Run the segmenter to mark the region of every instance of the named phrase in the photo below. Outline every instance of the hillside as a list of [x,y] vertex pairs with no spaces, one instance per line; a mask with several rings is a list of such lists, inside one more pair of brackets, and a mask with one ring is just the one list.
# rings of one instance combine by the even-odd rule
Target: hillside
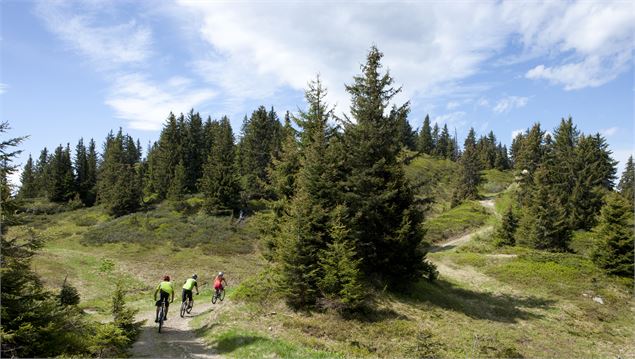
[[[196,271],[201,279],[203,295],[198,297],[200,312],[189,321],[191,333],[209,346],[196,345],[197,351],[231,357],[464,357],[629,357],[634,355],[635,304],[628,282],[604,275],[589,260],[587,253],[594,240],[588,232],[579,232],[574,236],[572,253],[550,253],[519,247],[496,248],[491,241],[491,226],[498,221],[497,211],[503,212],[509,195],[499,193],[511,183],[511,173],[488,171],[480,192],[491,200],[469,202],[449,210],[447,190],[454,163],[425,157],[415,159],[407,169],[408,175],[428,183],[431,178],[441,179],[436,186],[420,187],[418,196],[435,198],[424,224],[428,232],[426,239],[436,243],[428,257],[438,266],[439,278],[433,283],[422,280],[403,295],[375,290],[373,309],[344,318],[330,311],[294,312],[271,290],[271,280],[258,246],[260,215],[252,216],[239,225],[229,217],[208,216],[199,211],[200,198],[189,197],[187,211],[177,212],[166,202],[150,210],[112,219],[99,207],[72,210],[35,201],[29,204],[25,224],[11,228],[11,233],[25,235],[29,226],[47,243],[33,263],[33,267],[50,289],[58,290],[65,278],[80,291],[81,307],[97,320],[109,320],[110,295],[118,278],[125,280],[129,302],[145,316],[153,310],[151,296],[154,287],[164,273],[169,273],[177,284]],[[229,279],[229,294],[223,305],[209,308],[210,280],[218,270],[225,270]],[[184,324],[173,313],[167,328]],[[144,330],[154,334],[154,323],[149,322]],[[157,340],[171,341],[167,335]]]

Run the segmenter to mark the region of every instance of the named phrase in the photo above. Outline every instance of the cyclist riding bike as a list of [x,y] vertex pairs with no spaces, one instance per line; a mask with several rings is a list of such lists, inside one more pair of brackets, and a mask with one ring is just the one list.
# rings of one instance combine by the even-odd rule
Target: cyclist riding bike
[[196,287],[196,294],[199,295],[199,292],[197,284],[197,274],[193,274],[191,278],[188,278],[182,288],[182,303],[185,302],[186,298],[188,298],[191,304],[192,303],[193,303],[192,289]]
[[224,289],[223,283],[224,283],[226,287],[227,283],[224,277],[224,272],[219,272],[214,281],[214,288],[216,292],[217,293]]
[[[165,311],[164,320],[168,320],[167,315],[169,307],[169,303],[172,303],[174,299],[174,289],[170,279],[169,275],[165,275],[162,282],[158,285],[154,293],[154,299],[156,302],[156,309],[155,322],[159,322],[159,311],[162,303],[165,303],[166,308]],[[160,298],[157,302],[157,296],[160,292]],[[171,295],[171,299],[169,302],[167,301]]]

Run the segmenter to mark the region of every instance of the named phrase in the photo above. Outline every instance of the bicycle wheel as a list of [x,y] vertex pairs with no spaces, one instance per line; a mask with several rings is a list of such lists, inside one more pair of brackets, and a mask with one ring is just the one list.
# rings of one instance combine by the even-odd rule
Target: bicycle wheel
[[222,289],[219,294],[219,297],[220,301],[223,301],[225,296],[225,291],[226,290]]
[[187,301],[183,301],[180,310],[180,316],[183,318],[187,309]]
[[190,314],[192,310],[194,302],[193,303],[193,299],[192,301],[188,301],[188,303],[186,311],[189,315]]
[[159,311],[159,318],[158,325],[159,323],[158,332],[161,333],[161,329],[163,324],[164,318],[164,311],[165,307],[163,303]]

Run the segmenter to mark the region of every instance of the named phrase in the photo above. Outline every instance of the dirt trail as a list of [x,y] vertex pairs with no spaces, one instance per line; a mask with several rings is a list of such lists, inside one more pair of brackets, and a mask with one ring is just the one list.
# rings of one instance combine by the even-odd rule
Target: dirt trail
[[218,304],[214,305],[209,302],[200,300],[195,302],[192,312],[183,318],[179,316],[180,301],[171,304],[168,316],[169,320],[164,323],[161,333],[158,333],[158,325],[154,322],[155,314],[155,309],[141,313],[137,316],[137,320],[147,320],[142,329],[139,339],[134,344],[131,350],[132,357],[139,358],[195,358],[199,359],[218,358],[223,358],[216,351],[205,344],[201,339],[196,337],[194,331],[189,324],[193,317],[202,315],[211,316],[215,316],[219,309],[222,308],[222,304]]

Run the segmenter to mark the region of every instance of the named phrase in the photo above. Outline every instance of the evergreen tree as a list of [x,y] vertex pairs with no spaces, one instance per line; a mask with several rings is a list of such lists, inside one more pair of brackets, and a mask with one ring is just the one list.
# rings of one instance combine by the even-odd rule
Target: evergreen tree
[[95,204],[97,197],[97,174],[98,162],[97,157],[96,146],[95,141],[91,138],[88,148],[87,155],[87,166],[86,177],[83,186],[84,193],[84,197],[83,201],[86,206],[91,206]]
[[452,152],[451,144],[451,140],[447,126],[447,124],[444,124],[443,128],[440,135],[438,139],[436,150],[437,150],[437,155],[443,158],[447,159],[451,158]]
[[520,138],[521,141],[517,152],[514,159],[514,168],[520,173],[520,188],[518,192],[519,201],[523,206],[527,205],[529,200],[531,187],[533,186],[535,173],[542,160],[543,153],[545,149],[543,144],[544,132],[540,129],[540,124],[536,123]]
[[123,135],[121,128],[115,137],[111,132],[107,137],[104,149],[103,161],[100,168],[99,173],[98,186],[100,199],[110,214],[115,216],[119,216],[134,212],[140,207],[141,197],[141,188],[137,171],[137,167],[138,163],[129,163],[139,157],[135,154],[136,146],[132,140],[133,147],[128,146],[130,136]]
[[46,147],[41,151],[39,158],[36,163],[35,170],[35,179],[37,191],[37,197],[48,197],[48,190],[50,186],[50,169],[49,164],[50,160],[50,156]]
[[431,138],[432,136],[432,149],[431,154],[437,156],[439,155],[439,137],[440,131],[437,123],[435,123],[433,127],[432,133]]
[[416,150],[417,143],[416,132],[414,131],[409,123],[407,118],[410,110],[408,106],[399,108],[393,107],[391,111],[391,116],[394,116],[397,122],[397,128],[398,126],[397,134],[402,147],[404,147],[410,150]]
[[[16,214],[18,209],[18,202],[12,195],[12,187],[7,178],[16,171],[17,167],[11,163],[22,151],[12,149],[20,144],[28,137],[17,137],[4,140],[4,137],[0,142],[0,203],[2,207],[0,213],[0,238],[4,238],[8,227],[17,223],[17,218]],[[6,133],[10,129],[9,122],[0,122],[0,134]],[[2,248],[4,257],[4,241]],[[3,277],[0,282],[4,281]],[[4,321],[4,316],[1,317]],[[1,304],[4,306],[4,302]]]
[[74,164],[75,166],[75,187],[83,204],[89,206],[93,204],[95,199],[94,194],[95,178],[91,176],[90,172],[92,165],[89,165],[89,158],[86,147],[84,146],[83,139],[80,139],[76,147]]
[[301,139],[301,165],[296,181],[296,191],[284,214],[281,236],[276,248],[276,252],[279,264],[280,286],[289,304],[295,307],[313,306],[318,298],[318,278],[320,278],[319,254],[330,241],[328,232],[329,214],[334,202],[333,188],[334,182],[331,176],[333,167],[327,155],[330,132],[327,121],[333,116],[324,100],[326,93],[318,77],[316,81],[309,83],[309,87],[304,93],[309,106],[308,111],[301,111],[297,123],[303,129]]
[[481,163],[479,159],[476,144],[475,132],[473,128],[471,128],[465,141],[464,146],[464,150],[459,161],[460,169],[458,176],[458,181],[452,197],[452,206],[456,206],[465,200],[474,199],[478,198],[478,187],[481,181]]
[[357,258],[355,250],[355,243],[352,239],[349,231],[344,224],[343,217],[345,211],[342,207],[338,207],[333,210],[332,219],[329,230],[329,235],[332,239],[332,243],[328,243],[326,248],[320,251],[319,261],[320,269],[322,274],[318,281],[318,285],[320,290],[328,299],[336,301],[338,305],[347,310],[354,310],[359,308],[363,303],[367,295],[363,281],[363,276],[360,268],[361,260]]
[[634,224],[632,208],[624,198],[614,193],[609,193],[606,198],[606,205],[602,208],[598,226],[593,230],[599,240],[598,245],[593,254],[592,258],[596,264],[610,274],[623,276],[633,278],[634,274],[634,243],[635,235],[633,229]]
[[285,117],[285,124],[283,130],[283,138],[281,151],[277,155],[273,157],[271,164],[268,171],[274,194],[276,198],[284,202],[288,202],[294,194],[296,177],[300,167],[300,145],[297,138],[297,131],[292,127],[289,112]]
[[21,176],[21,186],[19,192],[19,198],[33,198],[37,197],[38,191],[36,184],[36,180],[33,162],[31,155],[30,155],[23,169]]
[[559,165],[555,160],[554,150],[550,149],[544,154],[545,160],[536,171],[534,178],[535,184],[529,188],[529,197],[519,224],[519,241],[536,249],[545,249],[555,251],[566,251],[571,237],[571,232],[566,210],[560,201],[560,195],[558,186],[556,186],[557,174],[553,167]]
[[280,150],[281,125],[277,118],[273,108],[268,113],[264,106],[260,106],[256,111],[254,111],[249,119],[243,123],[243,135],[241,139],[240,146],[241,173],[244,178],[245,190],[246,197],[250,199],[270,198],[267,170],[271,162],[273,154]]
[[240,203],[240,190],[238,172],[235,163],[235,148],[233,132],[228,117],[223,117],[219,123],[218,132],[215,137],[211,152],[203,169],[203,176],[199,184],[200,189],[205,195],[205,208],[210,213],[218,210],[233,209],[237,209]]
[[202,120],[199,113],[194,113],[193,108],[187,116],[186,127],[184,130],[184,163],[186,171],[186,179],[185,184],[187,192],[195,192],[197,188],[197,183],[202,174],[202,170],[206,157],[202,156],[208,153],[204,150],[205,142]]
[[79,293],[76,288],[71,285],[67,282],[67,278],[65,278],[62,287],[58,296],[61,305],[77,305],[80,301],[80,297]]
[[397,159],[400,144],[396,140],[397,124],[393,117],[383,115],[390,101],[400,90],[392,87],[393,80],[389,73],[380,74],[382,54],[376,47],[372,47],[368,55],[366,64],[362,66],[362,74],[354,77],[354,83],[345,87],[352,96],[351,113],[356,123],[347,123],[344,134],[345,164],[347,168],[347,177],[343,186],[349,190],[342,197],[344,204],[349,211],[347,227],[354,233],[358,244],[357,252],[362,260],[362,269],[366,275],[377,275],[381,278],[387,279],[389,284],[404,284],[422,277],[425,269],[424,260],[425,254],[418,249],[422,236],[420,229],[422,215],[417,209],[414,203],[414,194]]
[[420,131],[418,141],[418,151],[426,154],[431,155],[433,151],[434,146],[430,124],[429,114],[428,116],[427,114],[424,120],[423,125]]
[[181,160],[174,170],[174,176],[170,184],[167,195],[167,199],[176,203],[179,204],[183,201],[186,188],[187,181],[186,174],[186,168]]
[[500,226],[497,229],[495,235],[496,243],[501,246],[506,245],[511,246],[515,245],[515,237],[518,221],[513,211],[512,206],[510,206],[503,216]]
[[56,149],[54,154],[51,159],[49,166],[50,170],[50,180],[48,194],[50,202],[66,202],[73,198],[75,194],[75,183],[70,155],[70,149],[69,145],[65,148],[60,145]]
[[173,113],[170,113],[166,122],[162,130],[156,146],[153,150],[152,157],[152,161],[148,161],[148,176],[146,176],[150,188],[155,191],[159,199],[165,199],[175,174],[175,170],[178,165],[184,158],[181,131],[184,120],[182,116],[177,120]]
[[633,163],[633,156],[629,156],[625,169],[618,185],[618,189],[623,196],[625,197],[632,207],[635,207],[635,167]]

